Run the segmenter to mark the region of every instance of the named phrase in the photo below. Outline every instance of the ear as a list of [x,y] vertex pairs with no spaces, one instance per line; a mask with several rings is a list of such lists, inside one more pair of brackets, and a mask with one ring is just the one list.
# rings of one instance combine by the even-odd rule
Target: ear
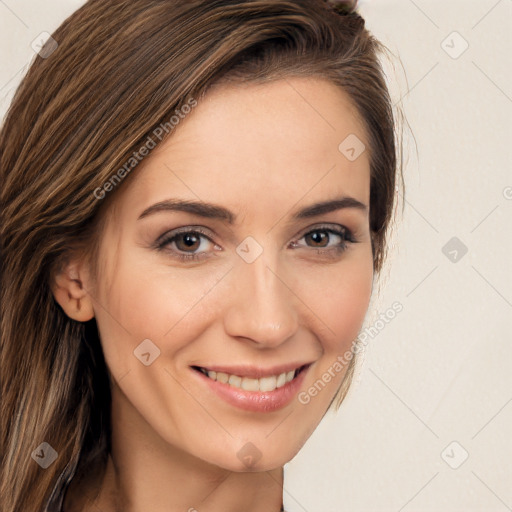
[[74,320],[81,322],[86,322],[94,317],[94,312],[92,299],[86,288],[85,283],[87,282],[88,274],[85,270],[85,266],[80,262],[75,260],[65,264],[57,271],[53,273],[50,284],[51,290],[55,299],[69,317]]

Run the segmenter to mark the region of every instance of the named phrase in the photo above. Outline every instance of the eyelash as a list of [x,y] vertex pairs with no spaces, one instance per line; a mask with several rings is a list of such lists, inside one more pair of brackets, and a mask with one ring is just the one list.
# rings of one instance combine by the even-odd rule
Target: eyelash
[[[179,252],[174,249],[168,249],[167,246],[173,243],[180,235],[194,235],[205,238],[214,244],[210,237],[207,233],[200,228],[186,228],[178,232],[173,232],[163,235],[156,244],[157,250],[171,252],[181,261],[198,261],[209,256],[202,256],[206,253],[190,253],[190,254]],[[350,230],[343,226],[336,228],[324,226],[319,226],[304,233],[298,240],[314,233],[322,232],[340,236],[342,240],[341,244],[336,247],[330,247],[326,248],[305,246],[317,251],[317,253],[332,257],[337,257],[348,248],[348,244],[357,243],[357,241]],[[292,242],[296,248],[296,242]],[[336,253],[332,256],[332,251]]]

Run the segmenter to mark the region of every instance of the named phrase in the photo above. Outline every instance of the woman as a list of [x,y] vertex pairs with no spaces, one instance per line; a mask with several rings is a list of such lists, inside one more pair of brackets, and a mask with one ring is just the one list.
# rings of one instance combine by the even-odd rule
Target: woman
[[338,407],[348,391],[356,359],[356,339],[368,309],[374,278],[381,271],[394,208],[399,166],[394,117],[378,54],[384,47],[369,34],[354,7],[317,0],[172,0],[90,0],[61,25],[40,53],[16,93],[0,135],[2,274],[2,403],[1,488],[3,512],[26,510],[63,511],[277,511],[283,508],[283,465],[297,453],[332,404]]

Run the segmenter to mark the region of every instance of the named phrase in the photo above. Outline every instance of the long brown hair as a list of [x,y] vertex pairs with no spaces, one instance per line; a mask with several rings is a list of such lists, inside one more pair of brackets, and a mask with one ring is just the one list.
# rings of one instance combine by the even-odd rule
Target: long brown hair
[[[91,470],[93,464],[103,468],[110,446],[110,386],[95,320],[83,323],[69,319],[55,301],[50,289],[51,278],[73,251],[85,251],[95,273],[97,250],[107,207],[131,176],[126,176],[116,189],[101,199],[93,192],[110,180],[142,145],[149,135],[192,98],[200,99],[213,84],[226,80],[264,81],[294,76],[325,77],[346,90],[366,126],[371,159],[370,222],[375,273],[379,273],[386,256],[386,242],[395,207],[401,154],[393,109],[378,55],[388,50],[369,33],[361,16],[349,2],[330,2],[318,0],[90,0],[51,34],[58,46],[50,42],[36,58],[16,92],[0,133],[1,229],[1,398],[0,491],[2,512],[59,510],[68,482]],[[56,451],[57,459],[44,470],[30,456],[45,441]],[[339,406],[351,382],[355,358],[351,362],[339,394]]]

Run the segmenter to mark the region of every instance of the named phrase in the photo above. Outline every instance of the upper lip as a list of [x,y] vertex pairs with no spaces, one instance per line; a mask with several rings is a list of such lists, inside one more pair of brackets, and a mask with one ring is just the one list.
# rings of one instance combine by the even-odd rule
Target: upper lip
[[297,370],[305,366],[309,366],[313,362],[299,362],[297,363],[288,363],[265,368],[252,365],[237,365],[229,366],[212,364],[210,365],[193,365],[196,367],[203,368],[207,370],[225,373],[242,377],[257,378],[276,376],[293,370]]

